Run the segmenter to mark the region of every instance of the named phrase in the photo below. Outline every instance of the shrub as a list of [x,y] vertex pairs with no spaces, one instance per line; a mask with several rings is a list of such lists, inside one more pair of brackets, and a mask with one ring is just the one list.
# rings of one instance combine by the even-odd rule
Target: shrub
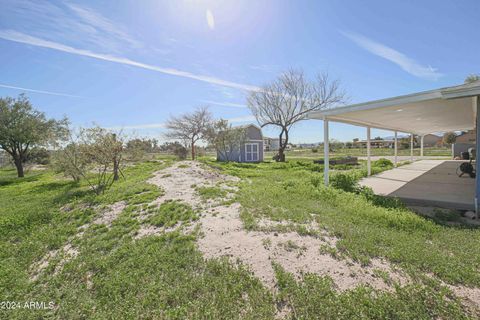
[[318,148],[312,148],[311,151],[313,153],[318,153]]
[[50,154],[48,150],[44,148],[33,147],[28,153],[26,157],[25,162],[35,164],[47,165],[50,161]]
[[343,190],[347,192],[356,192],[359,186],[358,185],[358,177],[353,173],[348,172],[350,173],[336,173],[331,177],[330,182],[331,186],[335,188]]
[[382,168],[386,168],[393,167],[393,163],[389,160],[385,158],[381,158],[373,162],[373,166]]
[[174,155],[179,159],[181,160],[185,160],[187,157],[188,151],[185,147],[180,145],[176,145],[173,151]]

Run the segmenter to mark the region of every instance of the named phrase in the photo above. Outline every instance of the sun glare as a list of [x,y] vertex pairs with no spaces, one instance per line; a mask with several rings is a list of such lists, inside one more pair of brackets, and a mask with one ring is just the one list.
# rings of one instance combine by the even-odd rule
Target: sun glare
[[213,30],[215,27],[215,22],[213,14],[210,9],[207,9],[206,12],[206,17],[207,23],[210,29]]

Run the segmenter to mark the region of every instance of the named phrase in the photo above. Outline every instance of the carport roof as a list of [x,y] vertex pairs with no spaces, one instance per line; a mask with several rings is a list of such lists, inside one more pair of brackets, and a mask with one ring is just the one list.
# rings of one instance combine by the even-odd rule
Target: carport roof
[[312,112],[308,114],[308,119],[324,119],[356,125],[423,135],[428,133],[452,131],[469,130],[475,128],[476,106],[476,100],[480,93],[480,80],[472,83],[438,89],[385,99],[350,105],[331,109]]

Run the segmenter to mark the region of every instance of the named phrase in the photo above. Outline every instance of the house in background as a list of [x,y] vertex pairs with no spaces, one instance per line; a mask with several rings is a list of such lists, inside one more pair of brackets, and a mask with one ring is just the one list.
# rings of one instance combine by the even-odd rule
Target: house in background
[[264,149],[262,150],[267,151],[277,151],[279,148],[279,138],[275,138],[265,137],[263,139],[264,145],[263,143]]
[[[369,141],[372,148],[393,148],[394,144],[394,140],[388,139],[373,139]],[[366,148],[367,146],[367,140],[360,140],[354,139],[353,144],[354,147],[359,148]]]
[[316,148],[320,146],[320,144],[318,143],[300,143],[296,145],[298,146],[298,147],[302,149],[312,148]]
[[453,149],[452,148],[453,157],[461,156],[463,152],[467,152],[476,146],[476,131],[474,128],[473,130],[465,131],[461,132],[456,138],[455,142],[452,147]]
[[470,131],[463,132],[459,134],[456,138],[455,143],[475,143],[476,137],[476,135],[475,130],[468,130]]
[[423,138],[424,147],[430,147],[441,146],[443,142],[443,138],[444,137],[433,134],[425,134]]
[[264,140],[261,128],[255,125],[251,124],[250,125],[240,126],[235,128],[242,128],[245,132],[245,140],[241,144],[236,150],[226,150],[225,152],[221,152],[217,151],[217,161],[224,161],[247,162],[262,162],[264,159]]

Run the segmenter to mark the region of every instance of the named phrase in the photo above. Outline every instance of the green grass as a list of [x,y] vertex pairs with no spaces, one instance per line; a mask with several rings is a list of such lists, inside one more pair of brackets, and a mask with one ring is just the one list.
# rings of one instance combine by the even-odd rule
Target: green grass
[[198,216],[189,205],[182,203],[178,201],[168,201],[161,204],[159,208],[147,220],[147,222],[158,227],[171,227],[175,226],[178,222],[186,222],[198,220]]
[[227,191],[218,186],[210,187],[203,186],[201,187],[197,187],[195,188],[198,193],[201,197],[202,199],[206,200],[210,199],[223,198],[227,196]]
[[347,320],[354,319],[466,319],[459,303],[448,290],[417,285],[395,286],[395,292],[387,292],[375,290],[367,286],[360,286],[354,289],[343,292],[336,291],[332,281],[327,277],[322,277],[312,274],[307,274],[303,276],[302,280],[297,282],[291,274],[287,273],[276,265],[276,276],[278,281],[279,293],[277,298],[280,303],[290,307],[295,319],[343,319]]
[[[312,152],[312,149],[295,149],[286,151],[286,159],[291,160],[323,159],[323,147],[319,147],[316,152]],[[330,153],[330,157],[339,157],[348,156],[365,157],[367,156],[367,152],[366,148],[334,148]],[[451,157],[451,148],[447,147],[424,147],[424,156],[437,157]],[[394,156],[394,150],[386,148],[371,148],[371,156]],[[398,156],[410,156],[410,149],[398,149]],[[269,152],[265,152],[264,157],[265,160],[272,160],[273,155],[277,152],[271,151]],[[414,148],[414,156],[420,156],[420,148]]]

